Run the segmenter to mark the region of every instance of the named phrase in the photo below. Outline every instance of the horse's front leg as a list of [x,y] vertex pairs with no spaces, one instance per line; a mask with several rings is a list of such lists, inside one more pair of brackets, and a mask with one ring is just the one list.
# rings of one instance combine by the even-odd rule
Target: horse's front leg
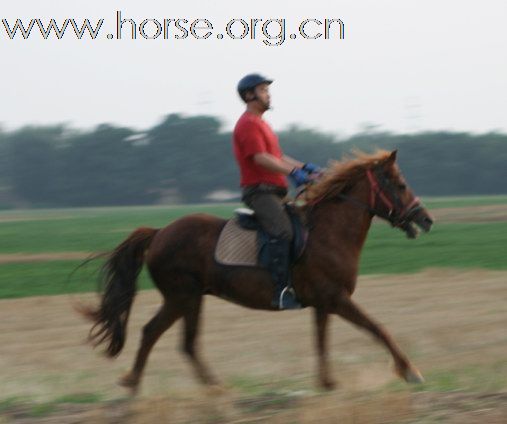
[[315,315],[316,343],[318,358],[318,373],[319,383],[321,387],[327,390],[333,390],[336,384],[330,375],[328,356],[328,346],[327,342],[328,336],[328,320],[329,314],[322,309],[316,308],[314,309]]
[[377,339],[383,343],[390,352],[394,360],[395,366],[395,370],[400,377],[410,383],[422,383],[424,380],[420,372],[409,362],[408,358],[404,355],[386,330],[374,321],[353,302],[348,294],[343,294],[338,298],[335,313],[354,324],[372,333]]

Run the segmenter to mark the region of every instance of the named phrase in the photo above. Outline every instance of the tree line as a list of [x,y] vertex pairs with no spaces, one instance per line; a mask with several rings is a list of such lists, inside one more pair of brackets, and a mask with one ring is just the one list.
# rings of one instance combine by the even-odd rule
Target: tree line
[[[215,198],[209,195],[217,191],[239,193],[239,174],[232,152],[231,133],[223,130],[219,118],[204,115],[190,116],[170,114],[158,124],[142,132],[130,128],[103,124],[87,131],[70,128],[64,125],[40,126],[28,126],[9,132],[0,130],[0,208],[25,207],[59,207],[203,202]],[[463,132],[422,132],[415,134],[396,134],[378,131],[363,131],[344,140],[337,140],[336,136],[311,129],[293,126],[277,133],[284,152],[301,160],[314,162],[325,166],[329,159],[338,159],[355,148],[372,151],[378,148],[399,150],[399,163],[410,185],[421,195],[456,195],[507,194],[507,134],[493,132],[476,135]]]

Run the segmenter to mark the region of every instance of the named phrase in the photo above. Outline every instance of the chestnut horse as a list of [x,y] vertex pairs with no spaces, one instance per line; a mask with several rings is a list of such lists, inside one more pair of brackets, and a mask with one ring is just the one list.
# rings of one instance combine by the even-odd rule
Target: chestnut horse
[[[214,251],[219,234],[227,221],[207,214],[193,214],[180,218],[162,229],[138,228],[110,253],[102,271],[103,294],[98,308],[84,308],[80,311],[95,323],[90,331],[90,339],[95,345],[106,344],[106,355],[116,357],[124,346],[128,318],[136,291],[136,279],[145,262],[153,281],[162,294],[163,302],[159,310],[143,328],[142,339],[133,367],[120,383],[135,392],[139,385],[149,353],[161,335],[181,317],[184,323],[183,351],[189,358],[200,381],[207,385],[215,385],[216,381],[201,359],[195,343],[199,332],[199,317],[204,295],[211,294],[250,308],[270,310],[274,287],[269,272],[264,269],[220,265],[214,259]],[[391,352],[397,374],[408,382],[423,382],[422,376],[401,351],[389,334],[354,303],[351,297],[355,289],[360,254],[374,214],[387,220],[395,227],[402,229],[412,239],[418,234],[414,224],[428,232],[433,220],[406,184],[396,164],[396,152],[379,151],[371,156],[357,151],[353,159],[333,163],[317,181],[308,186],[303,195],[306,203],[297,207],[309,227],[308,242],[304,252],[292,269],[293,285],[300,301],[306,306],[314,308],[320,384],[323,388],[332,389],[335,383],[329,373],[326,338],[329,315],[337,315],[374,335]]]

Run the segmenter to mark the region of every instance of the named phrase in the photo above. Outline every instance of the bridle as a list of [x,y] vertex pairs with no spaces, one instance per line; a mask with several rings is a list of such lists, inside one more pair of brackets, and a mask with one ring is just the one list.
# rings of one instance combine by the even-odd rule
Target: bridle
[[[402,227],[409,223],[412,219],[423,207],[418,197],[416,197],[406,206],[404,206],[395,188],[393,183],[384,173],[380,172],[376,169],[368,169],[366,173],[370,186],[370,201],[368,209],[373,214],[390,222],[393,227]],[[387,213],[377,208],[377,198],[387,209]]]
[[[382,172],[378,169],[367,169],[366,174],[370,187],[369,202],[368,204],[345,194],[341,193],[336,196],[339,199],[350,202],[368,211],[370,214],[375,215],[390,222],[393,227],[403,228],[410,223],[413,218],[423,207],[418,197],[416,197],[406,206],[404,206],[394,187],[394,183]],[[314,206],[322,201],[327,196],[323,196],[307,203],[311,206]],[[383,205],[387,211],[378,207]]]

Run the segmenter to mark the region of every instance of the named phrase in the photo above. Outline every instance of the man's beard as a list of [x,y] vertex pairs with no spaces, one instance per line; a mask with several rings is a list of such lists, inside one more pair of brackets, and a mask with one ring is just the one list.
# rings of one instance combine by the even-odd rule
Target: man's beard
[[272,109],[271,106],[270,102],[261,102],[263,101],[260,102],[265,112],[266,111]]

